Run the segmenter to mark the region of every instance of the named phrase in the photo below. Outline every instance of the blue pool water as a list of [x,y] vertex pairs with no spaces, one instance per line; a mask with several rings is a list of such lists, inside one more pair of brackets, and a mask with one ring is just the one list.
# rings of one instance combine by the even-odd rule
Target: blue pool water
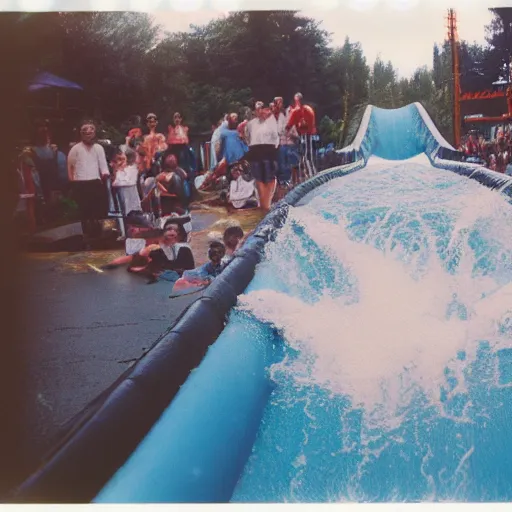
[[410,162],[377,161],[364,170],[319,188],[292,211],[288,224],[268,248],[267,259],[258,271],[265,274],[266,286],[258,286],[240,300],[247,315],[279,330],[285,352],[266,368],[273,388],[251,455],[233,495],[232,502],[392,501],[454,500],[461,501],[509,500],[512,496],[512,437],[508,431],[512,418],[512,304],[507,286],[512,280],[512,211],[503,198],[465,178],[432,168],[422,159]]

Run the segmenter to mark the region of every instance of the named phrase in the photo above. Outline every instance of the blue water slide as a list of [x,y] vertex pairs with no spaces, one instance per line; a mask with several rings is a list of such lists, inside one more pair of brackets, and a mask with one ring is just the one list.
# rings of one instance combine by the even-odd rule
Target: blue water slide
[[312,192],[320,186],[364,169],[372,155],[387,160],[405,160],[424,153],[433,166],[467,176],[490,188],[512,195],[512,179],[479,166],[464,163],[460,154],[443,139],[422,105],[417,103],[395,110],[388,110],[368,106],[353,143],[339,152],[341,165],[324,171],[291,191],[263,220],[223,273],[159,343],[122,380],[73,434],[69,436],[45,465],[16,491],[14,501],[93,501],[97,503],[202,502],[229,502],[251,453],[272,389],[267,368],[282,357],[281,334],[235,308],[239,294],[270,288],[290,296],[294,293],[275,277],[269,277],[264,254],[266,245],[286,223],[289,211],[297,205],[307,203]]
[[[272,358],[271,346],[276,342],[270,333],[264,332],[240,312],[232,313],[228,324],[199,367],[187,380],[177,396],[152,430],[125,464],[99,494],[95,502],[224,502],[230,500],[243,466],[249,455],[269,391],[265,376],[265,369]],[[362,124],[357,150],[362,150],[365,163],[371,155],[390,160],[405,160],[424,153],[438,166],[437,154],[440,147],[453,151],[452,147],[442,138],[421,105],[413,104],[393,111],[369,106]],[[246,292],[261,288],[276,290],[280,284],[267,280],[263,268],[257,271]],[[502,186],[511,180],[478,169],[491,179],[494,186]],[[343,169],[325,171],[323,178],[335,176]],[[477,171],[475,166],[465,170],[471,173]],[[319,175],[316,185],[323,181]]]

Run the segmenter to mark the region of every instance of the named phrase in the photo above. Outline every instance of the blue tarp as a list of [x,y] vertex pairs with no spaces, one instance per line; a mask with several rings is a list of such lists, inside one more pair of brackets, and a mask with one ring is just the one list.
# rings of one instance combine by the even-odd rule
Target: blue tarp
[[41,72],[36,75],[31,81],[28,88],[31,92],[47,88],[62,88],[80,90],[84,90],[80,85],[47,72]]

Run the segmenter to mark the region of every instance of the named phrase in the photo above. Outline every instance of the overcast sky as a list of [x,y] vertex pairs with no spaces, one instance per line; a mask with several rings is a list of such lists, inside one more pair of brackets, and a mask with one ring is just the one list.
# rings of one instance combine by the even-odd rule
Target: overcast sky
[[[485,26],[491,19],[491,14],[488,10],[489,6],[503,5],[503,0],[425,0],[324,0],[311,0],[305,4],[283,0],[273,1],[276,9],[296,9],[303,5],[301,10],[304,14],[321,22],[323,27],[332,34],[332,44],[341,45],[347,35],[352,41],[361,41],[366,58],[371,65],[379,53],[384,61],[391,60],[402,76],[409,76],[417,67],[432,64],[432,49],[435,42],[442,43],[446,35],[446,10],[451,5],[457,12],[460,38],[481,43],[485,41]],[[245,8],[256,8],[248,2],[240,4],[240,0],[217,0],[218,10],[201,10],[174,12],[162,12],[154,13],[157,22],[169,31],[188,31],[190,24],[201,25],[221,16],[227,15],[232,5],[240,5]],[[186,0],[195,6],[201,5],[201,0]]]

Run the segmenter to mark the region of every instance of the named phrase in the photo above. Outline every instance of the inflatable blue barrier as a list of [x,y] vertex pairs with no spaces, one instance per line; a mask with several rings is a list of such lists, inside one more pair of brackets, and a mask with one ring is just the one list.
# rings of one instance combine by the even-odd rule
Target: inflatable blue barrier
[[[369,105],[353,144],[339,153],[345,163],[321,173],[292,190],[263,220],[224,271],[147,355],[125,375],[78,428],[58,448],[47,463],[15,491],[12,501],[121,503],[134,502],[227,502],[231,500],[250,455],[273,389],[267,368],[282,357],[281,336],[270,327],[253,320],[249,314],[233,309],[240,294],[268,288],[264,251],[267,243],[275,239],[278,232],[286,224],[290,209],[308,202],[310,193],[329,182],[364,169],[372,155],[388,160],[404,160],[424,153],[434,167],[466,176],[489,188],[499,190],[509,197],[512,193],[512,178],[460,161],[460,154],[443,139],[421,105],[416,103],[396,110],[384,110]],[[291,295],[286,286],[272,278],[272,289]]]

